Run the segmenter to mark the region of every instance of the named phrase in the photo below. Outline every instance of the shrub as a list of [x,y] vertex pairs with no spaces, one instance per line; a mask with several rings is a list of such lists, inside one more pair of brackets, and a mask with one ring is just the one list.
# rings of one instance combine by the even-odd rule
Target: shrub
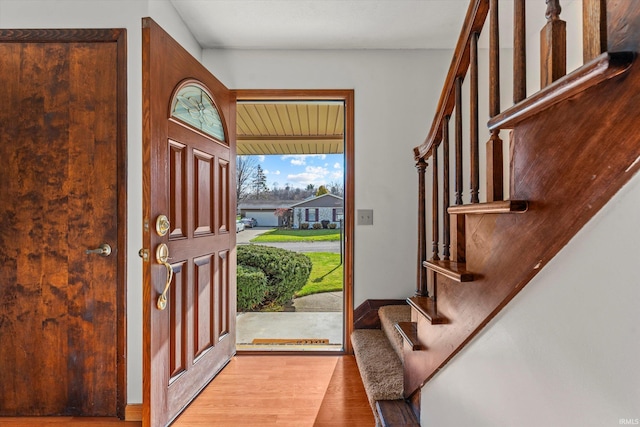
[[313,225],[313,229],[320,229],[322,228],[322,224],[320,223],[314,223]]
[[243,245],[237,247],[237,264],[245,267],[249,266],[259,269],[266,275],[267,283],[267,292],[261,304],[262,306],[274,303],[282,305],[290,301],[295,293],[305,285],[310,275],[312,263],[306,255],[278,248],[260,245]]
[[328,225],[329,229],[335,229],[337,228],[337,224],[335,223],[331,223]]
[[268,288],[266,275],[259,269],[248,266],[238,265],[237,270],[237,311],[251,311],[260,305],[263,301],[267,293]]
[[309,223],[304,222],[306,223],[301,223],[300,226],[301,229],[305,229],[305,230],[309,228]]

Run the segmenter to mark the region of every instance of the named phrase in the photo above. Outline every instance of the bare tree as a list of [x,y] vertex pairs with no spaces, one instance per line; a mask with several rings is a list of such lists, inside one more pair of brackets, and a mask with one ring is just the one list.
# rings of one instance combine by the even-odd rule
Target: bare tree
[[238,203],[243,200],[249,195],[250,188],[259,163],[256,156],[251,156],[243,155],[241,156],[237,156],[236,162],[237,180],[237,189],[236,187]]
[[330,193],[338,196],[343,197],[344,195],[344,187],[343,182],[339,182],[333,181],[328,184],[328,189]]

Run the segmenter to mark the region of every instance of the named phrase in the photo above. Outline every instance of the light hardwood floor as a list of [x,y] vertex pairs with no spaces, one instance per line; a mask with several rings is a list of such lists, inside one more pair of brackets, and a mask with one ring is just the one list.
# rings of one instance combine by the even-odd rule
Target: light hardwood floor
[[[255,426],[312,427],[373,427],[375,423],[353,356],[302,356],[249,355],[235,357],[171,426],[178,427],[219,426],[230,427]],[[120,421],[112,419],[92,419],[72,417],[53,418],[0,418],[0,425],[8,427],[81,427],[139,427],[141,423]]]

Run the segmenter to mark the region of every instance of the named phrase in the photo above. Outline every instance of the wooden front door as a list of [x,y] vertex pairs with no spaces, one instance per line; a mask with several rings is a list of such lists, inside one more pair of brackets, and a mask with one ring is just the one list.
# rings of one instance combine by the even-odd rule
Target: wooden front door
[[223,85],[152,20],[146,17],[143,21],[143,81],[144,153],[143,180],[144,246],[147,251],[144,272],[144,389],[143,426],[164,426],[177,416],[230,359],[235,352],[235,203],[235,99],[230,91]]
[[[125,200],[124,167],[126,101],[125,30],[0,30],[0,90],[3,98],[0,113],[0,416],[80,415],[85,416],[113,416],[124,413],[124,320]],[[103,246],[105,253],[86,253]]]

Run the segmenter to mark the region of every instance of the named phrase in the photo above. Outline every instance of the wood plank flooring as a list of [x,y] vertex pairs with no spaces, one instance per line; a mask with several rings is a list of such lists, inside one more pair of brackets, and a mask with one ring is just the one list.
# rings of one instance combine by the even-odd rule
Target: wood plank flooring
[[[172,425],[176,427],[220,426],[229,427],[255,426],[312,427],[373,427],[375,423],[353,356],[309,356],[241,355],[234,358]],[[140,427],[139,422],[127,422],[102,418],[57,417],[53,418],[0,418],[0,425],[8,427]]]

